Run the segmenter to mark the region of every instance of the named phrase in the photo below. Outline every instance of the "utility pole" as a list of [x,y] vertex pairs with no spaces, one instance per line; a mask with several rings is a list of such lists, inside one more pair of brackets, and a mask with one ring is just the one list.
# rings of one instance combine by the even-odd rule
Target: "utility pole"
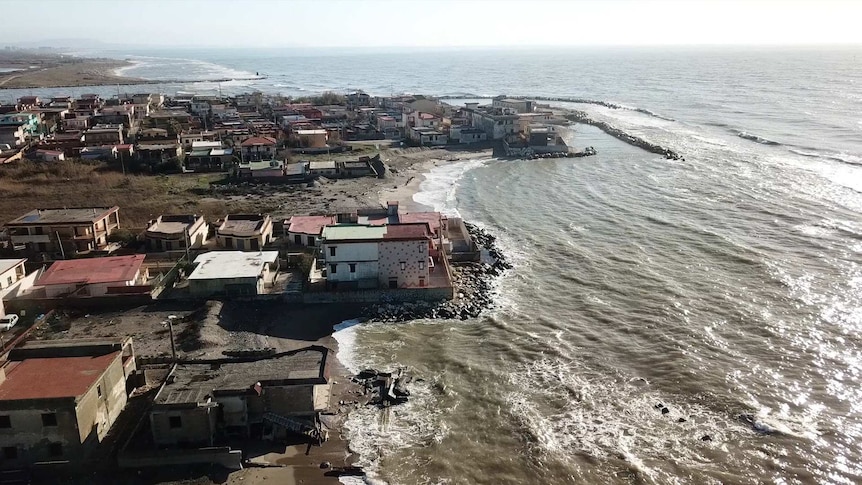
[[191,262],[190,257],[190,239],[189,234],[188,227],[186,224],[184,231],[185,242],[185,246],[186,260],[187,264]]

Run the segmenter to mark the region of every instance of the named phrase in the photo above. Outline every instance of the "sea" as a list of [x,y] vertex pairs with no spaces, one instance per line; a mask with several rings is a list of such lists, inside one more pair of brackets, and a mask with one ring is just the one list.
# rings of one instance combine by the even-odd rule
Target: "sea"
[[454,97],[452,104],[502,94],[603,101],[620,107],[558,101],[551,104],[579,109],[624,131],[678,152],[684,159],[671,161],[626,144],[589,125],[575,125],[565,137],[575,147],[593,146],[599,154],[582,159],[512,160],[479,158],[440,165],[426,174],[414,201],[473,222],[493,233],[514,266],[495,283],[493,308],[471,320],[420,320],[396,324],[347,321],[338,327],[339,357],[351,370],[404,368],[414,377],[411,400],[384,413],[368,406],[350,415],[345,433],[374,484],[582,484],[615,483],[676,484],[862,484],[862,47],[830,47],[724,47],[423,50],[411,52],[240,50],[107,51],[98,54],[134,61],[124,74],[151,79],[200,81],[143,86],[0,91],[0,100],[27,94],[138,91],[233,93],[255,90],[292,96],[362,89],[372,94],[421,93]]

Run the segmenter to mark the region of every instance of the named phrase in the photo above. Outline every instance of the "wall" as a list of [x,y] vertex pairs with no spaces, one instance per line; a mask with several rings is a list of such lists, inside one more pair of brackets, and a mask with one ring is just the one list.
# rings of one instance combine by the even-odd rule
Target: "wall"
[[274,413],[282,416],[301,415],[309,415],[314,413],[314,385],[295,386],[280,386],[264,387],[263,397],[266,411]]
[[303,294],[303,303],[308,304],[341,303],[341,302],[364,303],[398,302],[451,300],[454,294],[453,288],[440,288],[376,289],[349,291],[307,292]]
[[[9,415],[12,427],[0,430],[0,447],[18,447],[18,458],[13,460],[5,459],[0,460],[0,469],[10,469],[19,468],[33,462],[59,460],[76,460],[84,457],[84,450],[79,439],[73,399],[61,400],[36,400],[23,403],[9,402],[0,403],[0,415]],[[43,427],[41,415],[45,413],[56,413],[57,426]],[[52,456],[49,447],[50,443],[62,443],[62,456]]]
[[242,470],[242,450],[232,450],[228,447],[209,447],[191,450],[180,450],[174,449],[170,450],[143,452],[121,452],[117,459],[119,468],[166,467],[173,465],[206,464],[220,465],[231,470]]
[[[390,278],[397,278],[399,288],[420,287],[420,278],[424,278],[424,283],[428,284],[429,279],[428,260],[429,253],[428,248],[429,241],[425,240],[415,241],[384,241],[380,242],[379,282],[382,287],[388,287]],[[401,269],[401,262],[405,262],[405,270]]]
[[214,295],[224,295],[239,291],[238,286],[248,288],[252,295],[261,293],[264,280],[256,278],[224,278],[222,279],[193,279],[189,280],[189,290],[191,295],[195,297],[206,297]]
[[[81,397],[76,408],[78,429],[80,433],[80,439],[82,443],[87,442],[91,431],[95,428],[95,438],[99,443],[105,437],[127,402],[125,375],[122,364],[122,355],[118,355],[98,381]],[[99,396],[99,386],[103,394]]]
[[[204,446],[211,445],[212,434],[210,430],[215,429],[215,413],[211,413],[211,408],[181,409],[154,408],[150,414],[151,428],[156,445],[198,444]],[[182,426],[178,428],[170,428],[170,416],[179,416],[182,421]]]

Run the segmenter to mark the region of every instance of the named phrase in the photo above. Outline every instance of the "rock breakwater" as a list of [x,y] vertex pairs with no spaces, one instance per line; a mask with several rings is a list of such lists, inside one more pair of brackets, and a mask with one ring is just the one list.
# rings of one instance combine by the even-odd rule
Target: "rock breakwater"
[[493,307],[494,302],[492,297],[494,281],[512,267],[496,243],[496,237],[480,227],[469,223],[465,223],[469,233],[481,251],[483,257],[477,262],[460,263],[451,267],[455,298],[449,301],[433,302],[420,301],[394,304],[378,304],[366,308],[366,316],[370,321],[397,322],[419,319],[457,319],[464,320],[480,316],[483,311]]
[[597,127],[606,133],[616,138],[629,144],[643,149],[649,152],[661,155],[670,160],[685,160],[682,156],[673,150],[647,141],[641,138],[627,133],[620,129],[613,126],[606,122],[592,119],[586,113],[571,109],[565,117],[569,121],[588,124]]

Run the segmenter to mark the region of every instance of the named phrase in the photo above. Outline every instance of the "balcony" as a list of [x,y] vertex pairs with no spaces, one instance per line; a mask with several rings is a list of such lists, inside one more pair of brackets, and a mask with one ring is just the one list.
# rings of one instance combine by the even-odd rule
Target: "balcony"
[[51,239],[50,240],[51,235],[43,234],[41,235],[10,235],[11,242],[15,245],[31,243],[49,243]]

